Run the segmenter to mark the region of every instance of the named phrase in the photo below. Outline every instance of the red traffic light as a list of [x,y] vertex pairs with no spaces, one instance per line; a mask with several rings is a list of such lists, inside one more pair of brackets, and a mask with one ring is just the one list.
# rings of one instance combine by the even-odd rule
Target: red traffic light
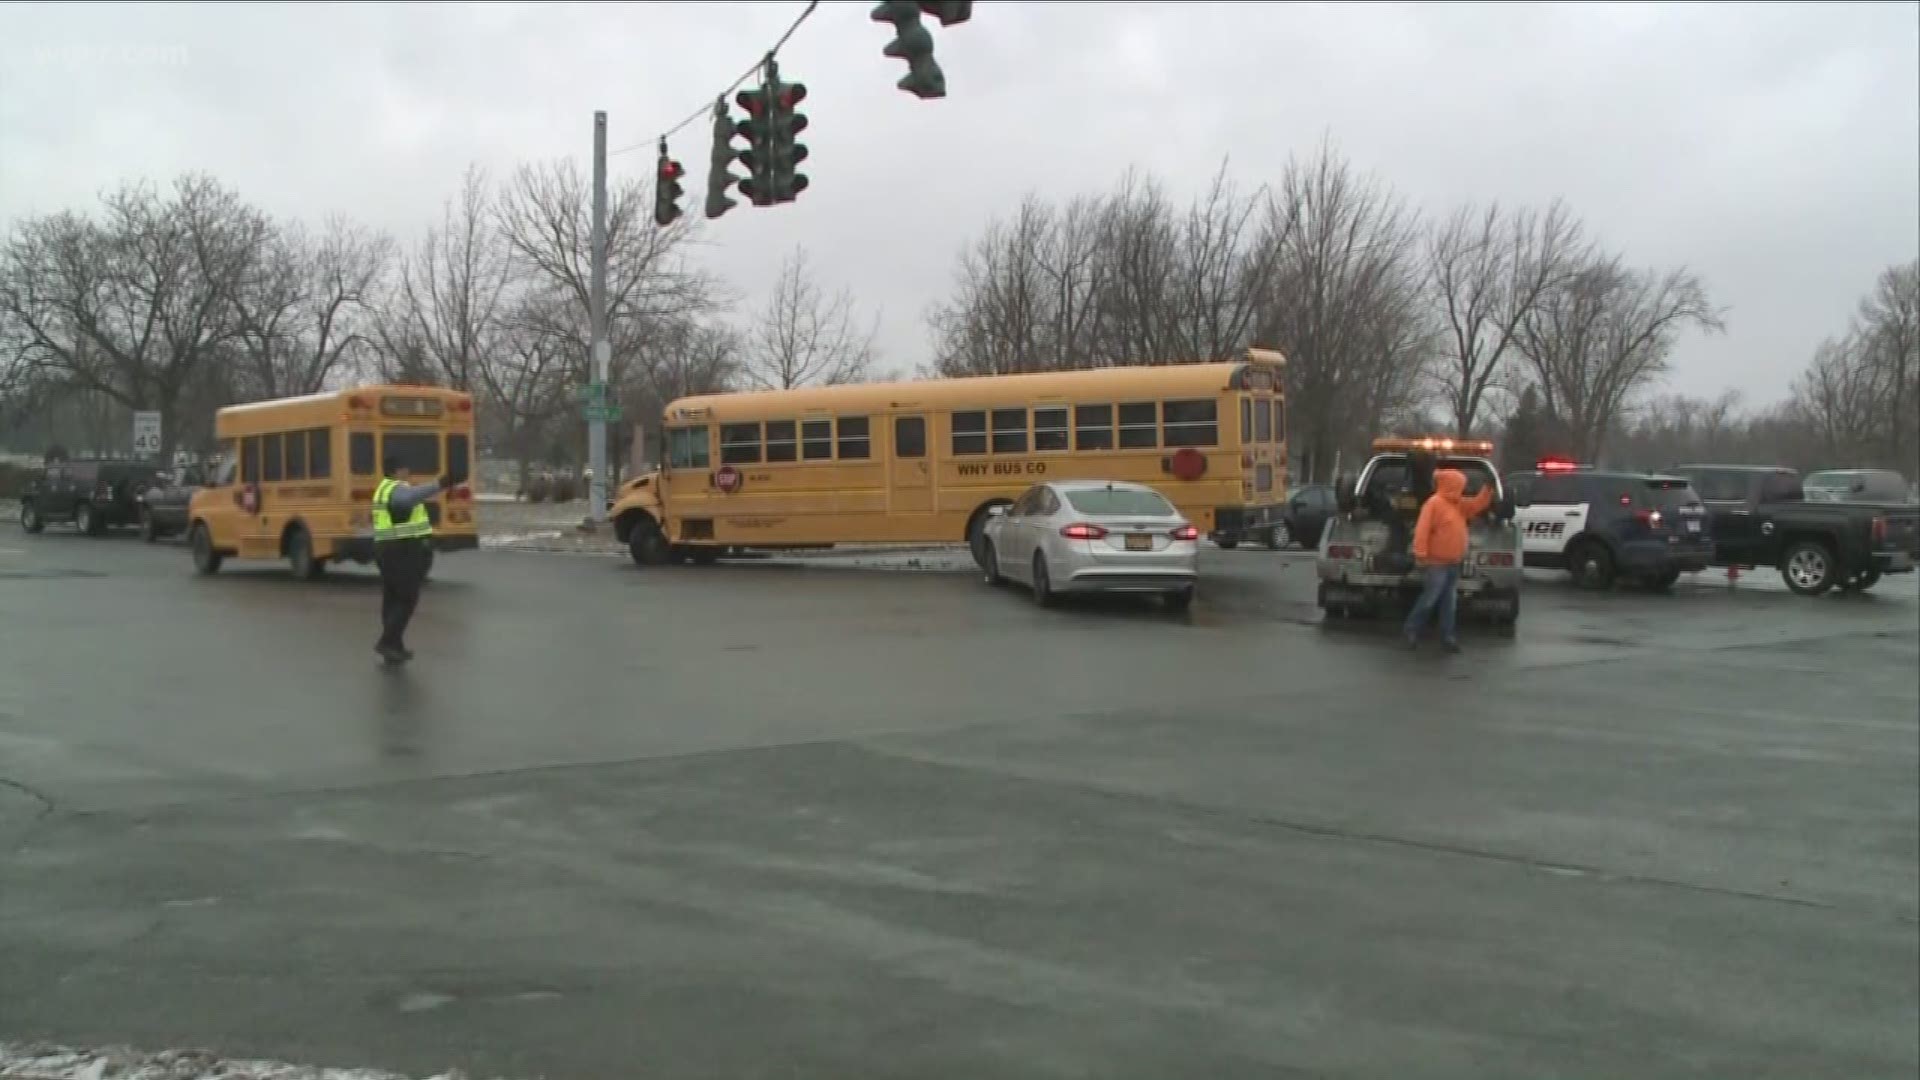
[[679,180],[685,173],[684,168],[678,161],[670,159],[662,159],[659,164],[659,177],[664,180]]
[[755,118],[763,115],[766,110],[766,100],[761,90],[742,90],[736,94],[736,105]]
[[799,83],[789,83],[780,85],[778,93],[778,103],[782,109],[790,110],[805,99],[807,95],[806,85]]

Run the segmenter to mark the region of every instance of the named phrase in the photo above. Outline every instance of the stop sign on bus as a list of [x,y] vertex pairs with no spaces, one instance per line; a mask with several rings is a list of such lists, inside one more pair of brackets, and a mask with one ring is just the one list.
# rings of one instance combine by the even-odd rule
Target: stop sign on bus
[[723,493],[731,493],[740,487],[742,479],[740,471],[734,466],[723,466],[715,473],[714,482],[716,487]]

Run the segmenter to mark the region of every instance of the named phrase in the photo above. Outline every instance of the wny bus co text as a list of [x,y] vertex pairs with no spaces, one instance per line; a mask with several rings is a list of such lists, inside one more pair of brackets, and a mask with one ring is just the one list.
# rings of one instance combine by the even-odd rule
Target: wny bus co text
[[1044,475],[1046,471],[1046,463],[1041,461],[1006,461],[1002,462],[964,464],[957,465],[958,475],[963,477],[992,475],[999,476]]

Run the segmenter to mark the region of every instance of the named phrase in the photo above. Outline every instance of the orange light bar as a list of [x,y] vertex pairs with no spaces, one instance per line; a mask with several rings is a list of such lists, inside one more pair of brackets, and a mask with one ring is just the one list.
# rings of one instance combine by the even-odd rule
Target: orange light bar
[[1372,444],[1372,452],[1379,453],[1424,451],[1441,453],[1491,455],[1494,450],[1493,444],[1486,440],[1457,439],[1449,437],[1427,436],[1415,438],[1392,437],[1375,439]]

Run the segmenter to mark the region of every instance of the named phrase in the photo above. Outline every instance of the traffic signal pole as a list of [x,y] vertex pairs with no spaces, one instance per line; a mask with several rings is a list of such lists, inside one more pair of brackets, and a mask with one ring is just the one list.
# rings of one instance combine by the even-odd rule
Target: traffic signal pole
[[[610,351],[607,329],[606,304],[607,249],[606,226],[607,190],[607,115],[605,111],[595,111],[594,119],[590,300],[591,379],[600,389],[602,403],[611,399],[604,389],[609,379]],[[588,522],[597,527],[606,522],[607,460],[607,425],[603,409],[591,414],[589,420],[589,467],[591,474]]]

